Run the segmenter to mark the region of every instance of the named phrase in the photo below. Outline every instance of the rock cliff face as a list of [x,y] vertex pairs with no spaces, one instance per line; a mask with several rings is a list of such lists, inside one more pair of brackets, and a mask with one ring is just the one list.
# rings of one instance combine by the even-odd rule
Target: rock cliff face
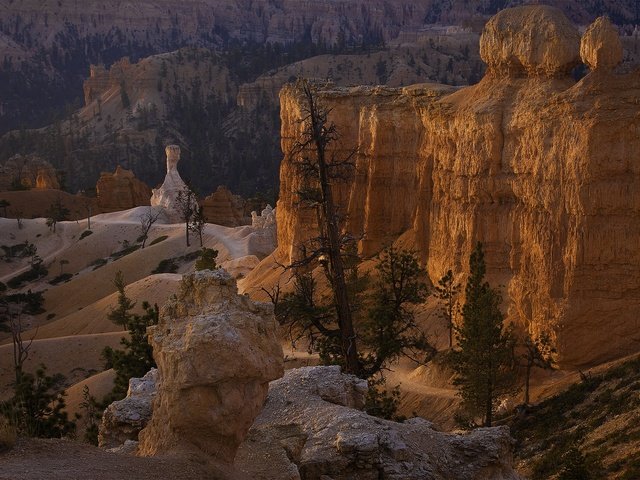
[[143,182],[137,179],[132,172],[123,168],[118,166],[113,174],[105,172],[101,174],[96,186],[98,205],[103,211],[116,211],[129,209],[139,206],[150,205],[151,189]]
[[139,454],[145,456],[181,451],[207,457],[217,462],[232,464],[237,449],[263,406],[267,393],[269,382],[283,375],[283,354],[276,332],[276,323],[271,305],[254,303],[246,297],[238,295],[235,280],[222,269],[214,271],[205,270],[184,276],[178,294],[163,307],[158,325],[149,329],[149,336],[159,373],[157,395],[153,405],[152,420],[140,434]]
[[393,479],[414,480],[423,479],[516,480],[520,477],[512,469],[512,444],[507,427],[478,429],[467,435],[444,434],[434,430],[429,422],[420,418],[411,419],[401,424],[373,417],[359,410],[364,403],[367,382],[353,376],[341,374],[338,366],[324,367],[306,367],[288,371],[283,378],[271,383],[266,405],[249,432],[249,436],[238,452],[235,466],[250,478],[258,480],[323,479],[344,480]]
[[[358,147],[356,175],[351,183],[335,189],[351,233],[364,235],[359,250],[369,256],[402,235],[403,241],[418,250],[434,282],[451,267],[463,280],[472,246],[479,240],[485,244],[489,278],[496,285],[503,285],[508,318],[534,335],[549,331],[555,342],[561,366],[585,366],[637,350],[638,321],[635,313],[640,305],[640,254],[635,246],[640,238],[640,117],[638,113],[640,74],[621,75],[611,70],[619,56],[615,37],[602,19],[585,33],[582,46],[583,60],[596,69],[577,83],[568,75],[572,66],[580,63],[580,37],[559,11],[550,7],[534,6],[505,10],[489,21],[481,39],[481,53],[489,68],[480,84],[454,91],[440,85],[422,85],[401,89],[367,88],[323,90],[319,93],[340,133],[339,151]],[[281,191],[277,211],[279,259],[289,261],[298,243],[313,234],[313,215],[297,208],[295,193],[300,182],[288,157],[281,165]],[[292,86],[282,90],[282,150],[288,152],[300,129],[301,98]]]
[[[31,47],[46,47],[92,36],[105,39],[107,46],[112,42],[111,36],[148,47],[180,44],[205,45],[221,41],[224,37],[259,42],[292,42],[309,36],[316,42],[335,43],[340,40],[358,39],[369,34],[381,35],[386,41],[396,37],[401,29],[419,28],[425,23],[438,22],[456,26],[473,17],[482,17],[494,13],[507,3],[511,5],[526,4],[529,0],[513,0],[509,2],[489,2],[483,0],[405,0],[390,2],[380,0],[330,1],[286,0],[257,0],[250,2],[235,0],[145,0],[133,3],[120,0],[87,0],[80,10],[75,3],[52,0],[15,2],[11,0],[1,0],[0,5],[0,30],[19,44]],[[632,24],[637,16],[634,0],[564,0],[556,2],[576,22],[590,22],[599,14],[608,13],[620,24]]]

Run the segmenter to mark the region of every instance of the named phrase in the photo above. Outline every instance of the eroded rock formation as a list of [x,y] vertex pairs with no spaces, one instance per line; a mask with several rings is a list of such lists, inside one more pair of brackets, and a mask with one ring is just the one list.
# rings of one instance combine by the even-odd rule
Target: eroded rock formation
[[143,378],[130,378],[127,396],[123,399],[112,403],[104,411],[99,429],[98,443],[100,447],[109,449],[122,447],[127,442],[137,442],[139,433],[147,424],[151,418],[153,400],[156,394],[157,384],[157,369],[153,368]]
[[218,186],[215,192],[204,199],[202,203],[203,212],[207,222],[230,227],[240,226],[246,223],[244,216],[244,201],[241,196],[233,195],[231,191],[224,186]]
[[272,382],[265,407],[250,430],[248,438],[238,453],[235,466],[253,479],[272,480],[308,479],[359,480],[383,478],[408,480],[429,479],[497,479],[506,480],[519,478],[512,468],[512,442],[507,427],[478,429],[467,435],[444,434],[434,430],[426,420],[415,418],[402,423],[391,422],[370,416],[358,409],[363,406],[368,383],[354,376],[341,374],[338,366],[325,367],[306,367],[288,371],[282,379]]
[[[187,187],[180,175],[177,169],[177,165],[180,159],[180,147],[176,145],[169,145],[165,148],[167,172],[163,184],[158,188],[152,190],[152,195],[150,201],[151,206],[162,207],[169,218],[175,221],[181,220],[179,201],[179,196],[180,192],[186,191]],[[195,209],[195,199],[193,199]]]
[[85,105],[89,105],[94,99],[98,98],[104,93],[110,89],[115,87],[120,88],[121,83],[125,80],[127,74],[131,69],[131,64],[127,56],[114,63],[108,71],[103,65],[90,65],[90,77],[83,83],[83,89],[85,101]]
[[[583,56],[597,70],[576,83],[568,71],[579,62],[580,36],[559,11],[551,7],[531,6],[505,10],[490,21],[482,36],[482,57],[491,66],[480,84],[457,90],[437,85],[422,85],[401,89],[374,88],[326,89],[319,93],[340,133],[339,154],[358,147],[356,173],[351,183],[336,187],[336,196],[347,216],[346,228],[355,235],[363,235],[359,251],[368,256],[399,237],[418,250],[434,282],[451,267],[463,280],[473,245],[480,239],[485,246],[489,278],[495,285],[503,285],[508,319],[534,335],[547,331],[553,338],[562,367],[584,366],[637,351],[637,311],[640,305],[640,252],[635,247],[640,239],[640,119],[638,112],[640,74],[617,75],[610,71],[619,51],[612,31],[602,19],[584,35]],[[296,192],[301,184],[289,157],[281,165],[281,188],[277,211],[279,261],[289,262],[300,242],[314,234],[314,215],[298,208]],[[293,86],[281,91],[283,151],[288,152],[299,134],[302,100]]]
[[60,185],[56,171],[50,163],[35,155],[15,155],[0,166],[0,191],[15,189],[18,185],[24,188],[51,189],[60,189]]
[[586,65],[593,70],[601,69],[607,71],[611,70],[617,66],[622,60],[623,56],[623,48],[619,36],[617,28],[611,24],[608,18],[604,17],[600,17],[589,27],[583,36],[580,49],[581,58]]
[[268,382],[283,375],[283,353],[276,332],[276,323],[271,305],[252,302],[248,297],[238,295],[235,280],[223,269],[213,271],[205,270],[184,276],[178,294],[163,307],[159,323],[149,329],[149,337],[159,372],[159,384],[151,421],[140,434],[139,454],[146,456],[178,451],[192,453],[210,458],[217,462],[232,464],[237,449],[263,406],[268,391]]
[[150,204],[151,189],[143,182],[137,179],[132,171],[123,168],[119,165],[114,173],[102,172],[96,186],[98,206],[105,211],[119,211]]

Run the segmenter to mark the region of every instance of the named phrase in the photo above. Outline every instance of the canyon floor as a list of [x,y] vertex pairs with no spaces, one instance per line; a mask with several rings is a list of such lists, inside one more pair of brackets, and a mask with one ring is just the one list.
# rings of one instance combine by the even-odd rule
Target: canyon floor
[[152,480],[167,479],[184,480],[200,478],[214,479],[227,477],[218,476],[214,469],[180,458],[141,458],[110,453],[90,445],[72,441],[53,439],[20,439],[16,445],[10,452],[0,455],[2,466],[0,473],[0,480],[39,480],[43,479],[62,480],[73,478],[100,480],[118,480],[124,478],[134,478],[142,480]]
[[[33,368],[45,362],[50,373],[62,373],[67,377],[69,410],[74,413],[81,400],[82,387],[87,384],[96,395],[105,393],[112,378],[110,372],[102,372],[101,350],[106,346],[116,347],[123,335],[122,328],[108,320],[107,315],[117,302],[113,282],[116,272],[122,271],[127,284],[127,295],[137,302],[138,309],[144,300],[162,305],[175,290],[183,272],[192,271],[194,260],[177,260],[177,273],[150,273],[164,259],[179,259],[200,248],[197,239],[192,239],[191,248],[185,245],[183,224],[157,224],[153,226],[145,249],[131,249],[139,235],[139,218],[149,207],[140,207],[126,211],[96,215],[91,220],[92,235],[79,239],[88,228],[85,220],[58,223],[55,234],[48,228],[44,219],[23,220],[23,227],[19,228],[15,219],[0,219],[0,245],[10,246],[28,241],[34,243],[50,273],[46,277],[21,289],[44,290],[45,313],[26,319],[25,339],[35,338],[30,353],[29,366]],[[404,414],[414,413],[428,417],[444,428],[454,428],[450,413],[458,402],[449,373],[437,366],[417,367],[409,361],[396,365],[387,375],[388,386],[400,385],[402,392],[402,409]],[[219,250],[218,263],[241,279],[257,261],[269,252],[258,242],[251,227],[230,228],[207,224],[204,237],[204,246]],[[577,372],[535,372],[532,399],[547,397],[579,377]],[[447,334],[444,324],[434,313],[435,302],[431,301],[417,312],[417,320],[440,349],[445,349]],[[7,396],[12,375],[10,338],[5,334],[0,342],[0,382],[3,398]],[[294,350],[283,334],[287,368],[316,364],[318,359],[303,349]],[[0,263],[0,281],[4,282],[29,268],[26,258]],[[73,274],[70,281],[53,286],[47,282],[62,272]]]

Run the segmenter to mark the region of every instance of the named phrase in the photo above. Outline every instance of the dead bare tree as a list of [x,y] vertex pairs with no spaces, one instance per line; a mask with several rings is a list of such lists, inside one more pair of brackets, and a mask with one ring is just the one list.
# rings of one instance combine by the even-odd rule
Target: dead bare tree
[[140,223],[140,229],[141,233],[140,238],[142,239],[142,243],[141,248],[144,249],[151,228],[157,221],[160,215],[160,212],[154,212],[153,208],[148,208],[144,214],[139,217]]
[[7,302],[3,298],[0,302],[0,323],[7,323],[8,328],[12,338],[14,371],[17,385],[20,381],[23,373],[23,366],[28,358],[30,349],[37,334],[37,329],[33,336],[29,340],[25,340],[23,334],[25,330],[23,309],[24,305],[20,303]]
[[23,210],[15,208],[16,209],[13,209],[11,213],[15,218],[17,222],[18,228],[18,229],[22,229],[24,225],[23,224],[24,214]]
[[88,197],[84,196],[86,197],[83,197],[83,207],[86,213],[87,217],[87,230],[91,230],[91,219],[93,206],[92,199]]
[[199,239],[200,247],[203,247],[203,237],[204,229],[206,222],[204,214],[204,210],[202,206],[198,206],[195,210],[193,214],[192,219],[190,223],[189,228],[195,234],[197,234]]
[[190,223],[196,209],[195,193],[186,185],[183,189],[178,192],[176,206],[181,217],[181,218],[185,223],[186,247],[190,246],[189,234],[190,228]]
[[291,264],[288,268],[299,269],[310,266],[313,262],[319,262],[324,268],[332,289],[340,340],[340,345],[345,368],[348,373],[359,374],[361,369],[353,323],[347,286],[343,256],[343,249],[352,237],[341,232],[339,207],[334,200],[332,186],[337,183],[346,181],[353,176],[355,149],[343,158],[339,158],[335,153],[328,150],[330,145],[339,139],[335,124],[328,119],[330,111],[319,102],[315,86],[306,80],[300,80],[298,85],[303,97],[302,133],[288,154],[303,182],[303,188],[297,193],[302,206],[315,209],[318,220],[319,235],[300,248],[302,254],[299,259]]

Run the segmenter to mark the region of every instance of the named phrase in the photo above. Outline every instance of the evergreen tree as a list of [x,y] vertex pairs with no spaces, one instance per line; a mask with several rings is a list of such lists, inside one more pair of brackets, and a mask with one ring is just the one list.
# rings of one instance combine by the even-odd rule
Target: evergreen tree
[[217,267],[216,260],[218,253],[216,249],[202,248],[198,258],[195,263],[195,270],[198,271],[207,269],[214,270],[219,267]]
[[523,342],[525,350],[522,356],[525,362],[525,380],[524,403],[528,404],[530,400],[530,378],[533,367],[540,368],[546,370],[550,370],[555,368],[552,355],[556,352],[551,343],[551,339],[548,333],[544,333],[534,340],[528,333],[525,337]]
[[[368,278],[359,276],[356,263],[345,260],[346,272],[346,288],[354,316],[361,317],[354,334],[357,335],[362,346],[362,352],[359,356],[360,376],[371,379],[403,355],[424,364],[436,352],[414,321],[413,306],[424,302],[428,294],[427,286],[422,280],[426,275],[412,252],[388,248],[383,251],[378,258],[378,281],[372,293],[361,300]],[[288,326],[294,343],[301,338],[307,339],[311,350],[318,352],[323,363],[345,365],[345,360],[342,354],[339,322],[335,304],[328,297],[318,298],[316,281],[310,272],[297,272],[294,276],[294,291],[279,298],[279,292],[269,294],[274,302],[276,315],[280,323]]]
[[375,375],[402,356],[406,356],[415,360],[419,363],[425,363],[435,354],[435,350],[429,343],[426,336],[415,324],[412,307],[425,301],[428,295],[428,288],[421,278],[426,278],[426,273],[419,265],[413,252],[388,247],[380,254],[376,268],[379,278],[371,297],[372,301],[366,318],[358,332],[367,353],[361,356],[361,362],[364,374],[368,377]]
[[60,197],[57,197],[56,199],[50,206],[45,213],[47,219],[46,224],[51,228],[54,233],[56,232],[56,224],[60,221],[68,220],[70,212],[69,209],[64,206]]
[[446,274],[438,281],[438,285],[434,287],[434,296],[443,302],[440,311],[440,316],[446,321],[449,332],[449,348],[453,347],[454,320],[458,306],[457,298],[460,290],[460,284],[455,283],[452,270],[448,270]]
[[75,422],[69,420],[65,411],[64,391],[60,389],[65,377],[59,374],[52,376],[46,375],[46,366],[42,365],[36,370],[35,375],[18,371],[18,378],[14,386],[14,396],[10,400],[0,403],[0,414],[6,417],[19,433],[32,437],[58,438],[73,434],[76,427]]
[[126,295],[125,288],[126,286],[123,273],[118,271],[113,282],[113,283],[117,290],[118,294],[118,304],[116,308],[111,310],[107,316],[108,319],[118,325],[122,325],[125,330],[128,328],[133,316],[131,312],[135,305]]
[[[330,284],[336,318],[337,332],[339,336],[342,364],[345,372],[357,375],[363,374],[358,351],[358,338],[355,332],[345,272],[344,251],[348,245],[350,236],[341,234],[339,207],[335,200],[332,185],[349,180],[353,175],[355,168],[353,161],[355,150],[351,152],[344,158],[340,158],[329,148],[338,138],[336,125],[328,119],[330,110],[321,104],[316,93],[316,87],[307,80],[300,80],[297,85],[304,98],[302,123],[304,127],[299,138],[295,142],[288,156],[303,179],[303,186],[298,192],[301,206],[315,210],[318,220],[320,234],[312,248],[312,253],[303,253],[302,258],[288,268],[303,268],[318,260],[322,263]],[[307,246],[302,245],[302,250],[307,250]]]
[[[122,338],[120,342],[124,349],[119,351],[107,346],[102,352],[106,362],[105,368],[114,368],[116,375],[113,389],[110,396],[111,402],[125,397],[127,392],[130,378],[143,377],[151,368],[156,366],[152,353],[152,347],[148,342],[147,327],[158,324],[159,310],[157,305],[151,306],[146,300],[142,305],[145,313],[141,315],[133,314],[128,317],[128,324],[129,338]],[[129,298],[125,301],[130,303]]]
[[131,105],[129,96],[128,95],[124,81],[122,81],[120,85],[121,102],[124,109],[129,109]]
[[185,230],[186,246],[190,247],[189,233],[191,225],[191,221],[196,209],[197,202],[195,197],[195,193],[187,186],[186,186],[178,192],[176,203],[177,208],[181,218],[185,223]]
[[458,386],[464,412],[471,418],[482,416],[484,426],[491,426],[494,412],[500,396],[514,391],[515,373],[513,366],[513,337],[510,330],[505,330],[503,323],[503,316],[500,310],[501,295],[484,280],[486,269],[482,245],[479,241],[470,258],[470,273],[465,290],[465,303],[462,310],[462,326],[457,329],[458,349],[452,353],[453,366],[456,376],[454,383]]
[[7,207],[11,206],[11,203],[8,201],[4,199],[0,199],[0,208],[4,209],[3,210],[3,215],[6,219],[7,215]]

